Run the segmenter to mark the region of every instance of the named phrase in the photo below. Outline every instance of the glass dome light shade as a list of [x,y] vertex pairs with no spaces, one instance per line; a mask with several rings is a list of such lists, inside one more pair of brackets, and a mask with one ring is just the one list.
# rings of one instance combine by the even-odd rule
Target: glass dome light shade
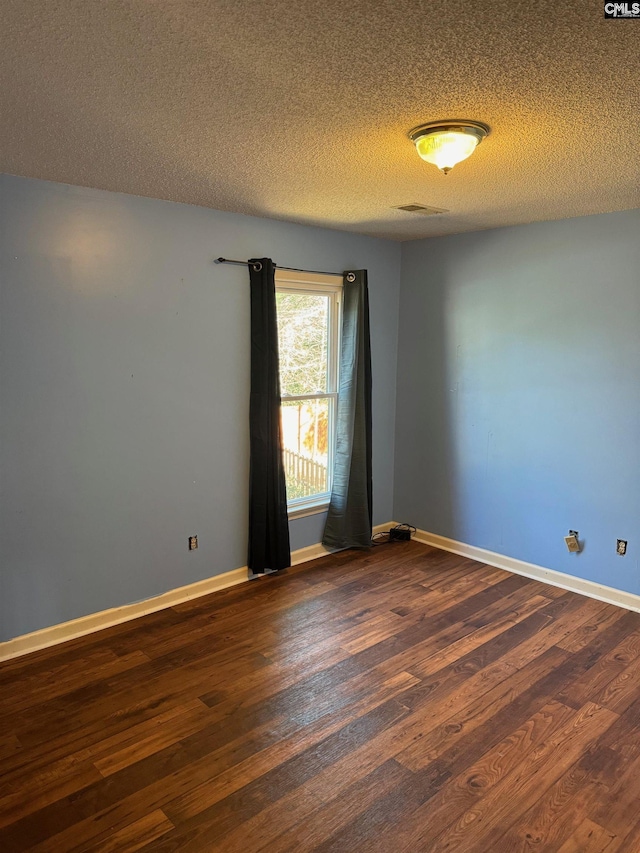
[[475,137],[461,132],[449,131],[440,131],[424,136],[415,143],[419,156],[442,170],[449,170],[457,164],[470,156],[476,148],[478,141]]
[[414,143],[420,157],[434,165],[446,174],[458,163],[469,157],[483,138],[488,134],[489,130],[488,126],[478,122],[462,121],[455,123],[433,122],[415,129],[410,133],[410,137]]

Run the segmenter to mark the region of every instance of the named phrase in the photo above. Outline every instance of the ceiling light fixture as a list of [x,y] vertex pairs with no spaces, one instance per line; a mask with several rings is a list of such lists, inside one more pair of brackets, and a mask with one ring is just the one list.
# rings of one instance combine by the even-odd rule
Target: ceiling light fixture
[[488,125],[480,122],[465,120],[451,120],[431,122],[415,128],[408,135],[414,143],[420,157],[428,162],[437,166],[445,175],[458,163],[467,158],[472,154],[476,147],[490,132]]

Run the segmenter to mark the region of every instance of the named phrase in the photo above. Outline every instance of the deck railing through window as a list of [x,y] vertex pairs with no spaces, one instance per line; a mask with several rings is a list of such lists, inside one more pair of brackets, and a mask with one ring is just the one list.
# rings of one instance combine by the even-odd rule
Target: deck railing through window
[[326,465],[288,449],[283,448],[283,456],[287,485],[287,492],[288,500],[309,496],[326,492],[328,488],[327,483],[328,470]]

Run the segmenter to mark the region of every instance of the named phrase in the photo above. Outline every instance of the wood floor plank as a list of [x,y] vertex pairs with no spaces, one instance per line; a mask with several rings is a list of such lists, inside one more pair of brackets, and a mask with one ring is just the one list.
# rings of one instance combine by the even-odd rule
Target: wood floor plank
[[[29,700],[33,698],[35,689],[51,690],[51,685],[59,686],[70,681],[72,685],[79,678],[84,678],[88,674],[93,675],[95,667],[103,663],[116,661],[118,656],[111,648],[107,646],[89,650],[81,657],[70,659],[68,655],[62,662],[51,661],[46,667],[38,666],[35,661],[29,668],[24,668],[24,659],[18,658],[6,662],[0,665],[0,688],[11,682],[12,693],[3,690],[0,694],[0,701],[3,707],[10,702]],[[35,658],[38,652],[28,657]]]
[[80,691],[90,691],[92,686],[108,680],[117,674],[137,669],[142,665],[150,662],[149,656],[137,650],[121,657],[113,656],[113,658],[97,665],[93,664],[74,666],[74,672],[66,677],[57,677],[34,684],[20,685],[13,695],[4,698],[0,706],[0,727],[10,722],[19,714],[34,706],[38,706],[45,701],[49,703],[58,700],[67,702],[69,697]]
[[[531,850],[557,849],[560,844],[575,833],[594,812],[603,794],[610,794],[613,784],[624,763],[623,757],[606,747],[597,747],[585,754],[540,797],[515,825],[509,828],[496,842],[496,846],[511,850],[515,853],[527,853]],[[611,838],[617,837],[613,832]]]
[[402,617],[393,612],[384,613],[373,615],[367,621],[365,628],[361,623],[342,633],[340,647],[351,654],[355,654],[395,635],[402,625]]
[[[81,669],[83,659],[99,651],[107,650],[119,656],[141,649],[144,639],[159,636],[168,636],[173,631],[180,633],[185,631],[184,618],[170,607],[126,622],[31,653],[26,657],[30,660],[29,675],[48,674],[55,666],[74,665]],[[13,684],[16,678],[25,676],[24,657],[19,657],[0,663],[0,696],[3,692],[2,684]]]
[[[558,853],[606,853],[614,847],[616,840],[615,836],[612,836],[609,831],[587,819],[586,819],[565,843],[558,849]],[[629,848],[630,853],[635,848]]]
[[[292,767],[300,768],[301,781],[319,772],[327,763],[334,763],[346,752],[350,752],[408,712],[407,708],[392,698],[370,709],[371,700],[364,698],[359,706],[351,707],[346,716],[315,719],[312,725],[305,726],[303,738],[296,731],[291,737],[253,755],[217,777],[214,783],[206,782],[171,801],[167,807],[167,814],[178,822],[194,816],[241,790],[249,784],[259,780],[261,785],[265,784],[265,777],[291,776]],[[389,696],[403,690],[405,686],[396,678],[388,686]]]
[[[60,736],[66,733],[74,733],[82,726],[103,720],[110,715],[114,707],[129,707],[152,698],[159,702],[172,693],[176,694],[176,705],[183,701],[185,695],[199,695],[212,690],[225,682],[225,671],[230,679],[242,673],[269,665],[269,661],[258,653],[242,654],[222,666],[215,653],[179,667],[163,667],[159,674],[154,674],[151,666],[143,665],[117,679],[110,679],[41,704],[14,724],[16,733],[25,748],[42,746],[50,742],[52,727]],[[180,683],[176,684],[176,671],[180,671]]]
[[[391,820],[401,823],[421,805],[430,800],[448,779],[450,775],[444,766],[434,763],[429,769],[413,774],[408,780],[380,798],[353,821],[324,841],[312,848],[316,853],[334,853],[332,851],[368,849],[373,840],[379,838]],[[392,850],[403,849],[393,845]]]
[[614,648],[582,677],[570,683],[558,698],[565,703],[577,709],[592,697],[598,704],[620,713],[626,705],[630,704],[637,696],[630,687],[630,680],[636,683],[634,677],[640,668],[640,632],[631,632]]
[[297,824],[305,821],[325,804],[308,789],[306,783],[295,788],[274,802],[267,805],[251,817],[242,821],[221,838],[214,827],[215,844],[224,848],[225,853],[243,853],[268,849],[274,838],[284,833]]
[[93,758],[93,763],[103,777],[109,776],[189,736],[206,728],[211,714],[210,709],[197,699],[176,713],[172,713],[170,726],[157,724],[147,727],[148,733],[143,736],[138,732],[134,738],[129,738],[127,743],[121,745],[115,751],[111,746],[102,749],[102,755]]
[[608,729],[617,719],[617,715],[592,703],[587,703],[584,708],[577,712],[566,726],[522,761],[471,808],[453,822],[449,828],[435,839],[430,837],[429,843],[434,853],[455,848],[471,831],[474,841],[466,846],[470,853],[483,853],[491,848],[503,834],[505,828],[514,824],[543,792],[549,787],[573,764],[584,749],[596,741],[599,735]]
[[267,805],[278,800],[323,768],[333,763],[342,755],[351,751],[377,731],[390,725],[406,711],[397,702],[391,701],[352,721],[319,742],[312,743],[302,751],[286,749],[282,755],[283,759],[275,765],[272,760],[253,762],[219,780],[220,784],[206,783],[167,804],[165,810],[176,826],[175,846],[168,840],[169,849],[193,849],[194,839],[205,845],[202,849],[209,849],[214,839],[222,838],[241,823],[252,817]]
[[16,753],[22,750],[22,746],[17,736],[11,732],[7,732],[0,737],[0,766],[3,759],[14,761]]
[[[256,839],[257,845],[254,849],[277,853],[295,850],[304,853],[314,850],[338,831],[346,824],[351,822],[381,798],[393,794],[397,795],[398,789],[409,781],[412,774],[391,759],[349,787],[342,796],[335,798],[304,816],[293,825],[278,834],[268,838]],[[203,832],[198,839],[198,846],[184,845],[180,849],[185,851],[202,849],[201,845],[209,841],[223,847],[226,853],[232,849],[229,834],[221,837],[219,821],[212,822],[209,833]],[[235,830],[235,848],[239,853],[247,849],[248,838]]]
[[[597,823],[604,825],[620,837],[632,835],[635,827],[640,828],[638,821],[638,804],[640,796],[636,786],[640,775],[640,738],[638,734],[638,722],[640,711],[640,702],[637,702],[624,713],[617,724],[612,727],[600,741],[601,748],[609,748],[621,757],[622,761],[618,765],[615,778],[610,786],[607,797],[598,796],[589,816]],[[628,851],[636,850],[633,846],[629,846]]]
[[416,543],[410,542],[324,556],[313,563],[197,599],[0,665],[0,850],[10,853],[69,853],[140,850],[187,853],[338,853],[345,851],[420,853],[638,853],[640,838],[640,615]]
[[[394,727],[382,732],[335,764],[330,771],[321,772],[308,782],[306,787],[318,796],[325,799],[339,793],[349,781],[371,772],[380,763],[380,756],[393,756],[398,760],[403,758],[403,752],[408,746],[429,738],[435,732],[427,759],[414,768],[418,772],[443,757],[443,762],[454,771],[464,767],[477,757],[493,744],[491,736],[500,740],[505,730],[501,721],[494,724],[496,709],[491,701],[483,701],[495,691],[488,691],[468,707],[463,720],[457,715],[433,729],[425,721],[422,709],[409,714]],[[500,685],[508,696],[504,701],[510,723],[530,716],[532,705],[541,703],[536,688],[536,677],[549,669],[550,657],[544,661],[537,661],[538,671],[530,667],[517,674],[521,677],[520,696],[514,687],[505,688],[505,682]],[[552,650],[557,659],[563,660],[567,657],[559,650]]]
[[[463,636],[449,643],[443,647],[426,654],[417,661],[410,667],[412,674],[422,678],[428,678],[434,673],[454,663],[520,623],[537,611],[548,605],[549,600],[541,596],[526,597],[521,605],[510,608],[506,616],[496,615],[490,622],[477,628],[471,623],[471,630]],[[545,615],[540,625],[544,626],[545,620],[549,621]],[[419,651],[413,647],[412,652],[415,656]]]
[[621,618],[621,611],[606,604],[600,604],[594,619],[576,629],[576,631],[571,634],[566,638],[558,642],[559,646],[567,651],[574,652],[578,651],[591,642],[595,634],[604,630],[620,618]]
[[599,690],[594,690],[591,694],[598,703],[616,712],[621,714],[640,697],[640,657],[632,661],[620,671],[616,672],[617,667],[611,667],[612,678]]
[[[30,853],[57,853],[61,851],[68,853],[89,853],[93,851],[104,853],[121,853],[124,849],[128,853],[141,849],[172,830],[173,825],[160,809],[147,813],[123,827],[114,830],[113,824],[108,821],[87,821],[74,825],[73,831],[53,836],[29,848]],[[86,824],[90,824],[90,830],[86,831]]]
[[125,827],[109,835],[103,839],[95,840],[90,846],[82,846],[83,853],[89,853],[93,851],[101,853],[120,853],[124,850],[132,852],[143,848],[170,832],[174,827],[161,810],[157,810],[142,817]]
[[45,778],[43,773],[38,781],[38,786],[30,786],[31,793],[29,799],[25,797],[23,788],[17,786],[9,792],[4,792],[0,800],[0,828],[8,826],[27,816],[34,814],[46,806],[83,789],[100,778],[100,773],[91,763],[86,762],[71,768],[64,774],[58,772]]
[[437,794],[400,824],[391,817],[386,828],[376,839],[370,839],[369,851],[383,853],[395,845],[401,849],[418,849],[426,843],[424,836],[426,826],[431,840],[446,830],[453,821],[474,807],[494,787],[543,742],[568,723],[575,715],[575,710],[551,701],[522,725],[441,787]]

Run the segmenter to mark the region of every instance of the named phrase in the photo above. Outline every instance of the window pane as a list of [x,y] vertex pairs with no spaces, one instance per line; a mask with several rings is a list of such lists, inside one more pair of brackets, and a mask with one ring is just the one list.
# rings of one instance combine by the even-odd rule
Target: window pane
[[281,390],[282,396],[297,396],[327,392],[328,319],[329,315],[329,297],[317,294],[293,293],[278,292],[276,296],[277,302]]
[[288,501],[328,492],[329,411],[331,402],[325,398],[315,400],[282,402],[281,410],[283,433],[283,455],[286,479]]

